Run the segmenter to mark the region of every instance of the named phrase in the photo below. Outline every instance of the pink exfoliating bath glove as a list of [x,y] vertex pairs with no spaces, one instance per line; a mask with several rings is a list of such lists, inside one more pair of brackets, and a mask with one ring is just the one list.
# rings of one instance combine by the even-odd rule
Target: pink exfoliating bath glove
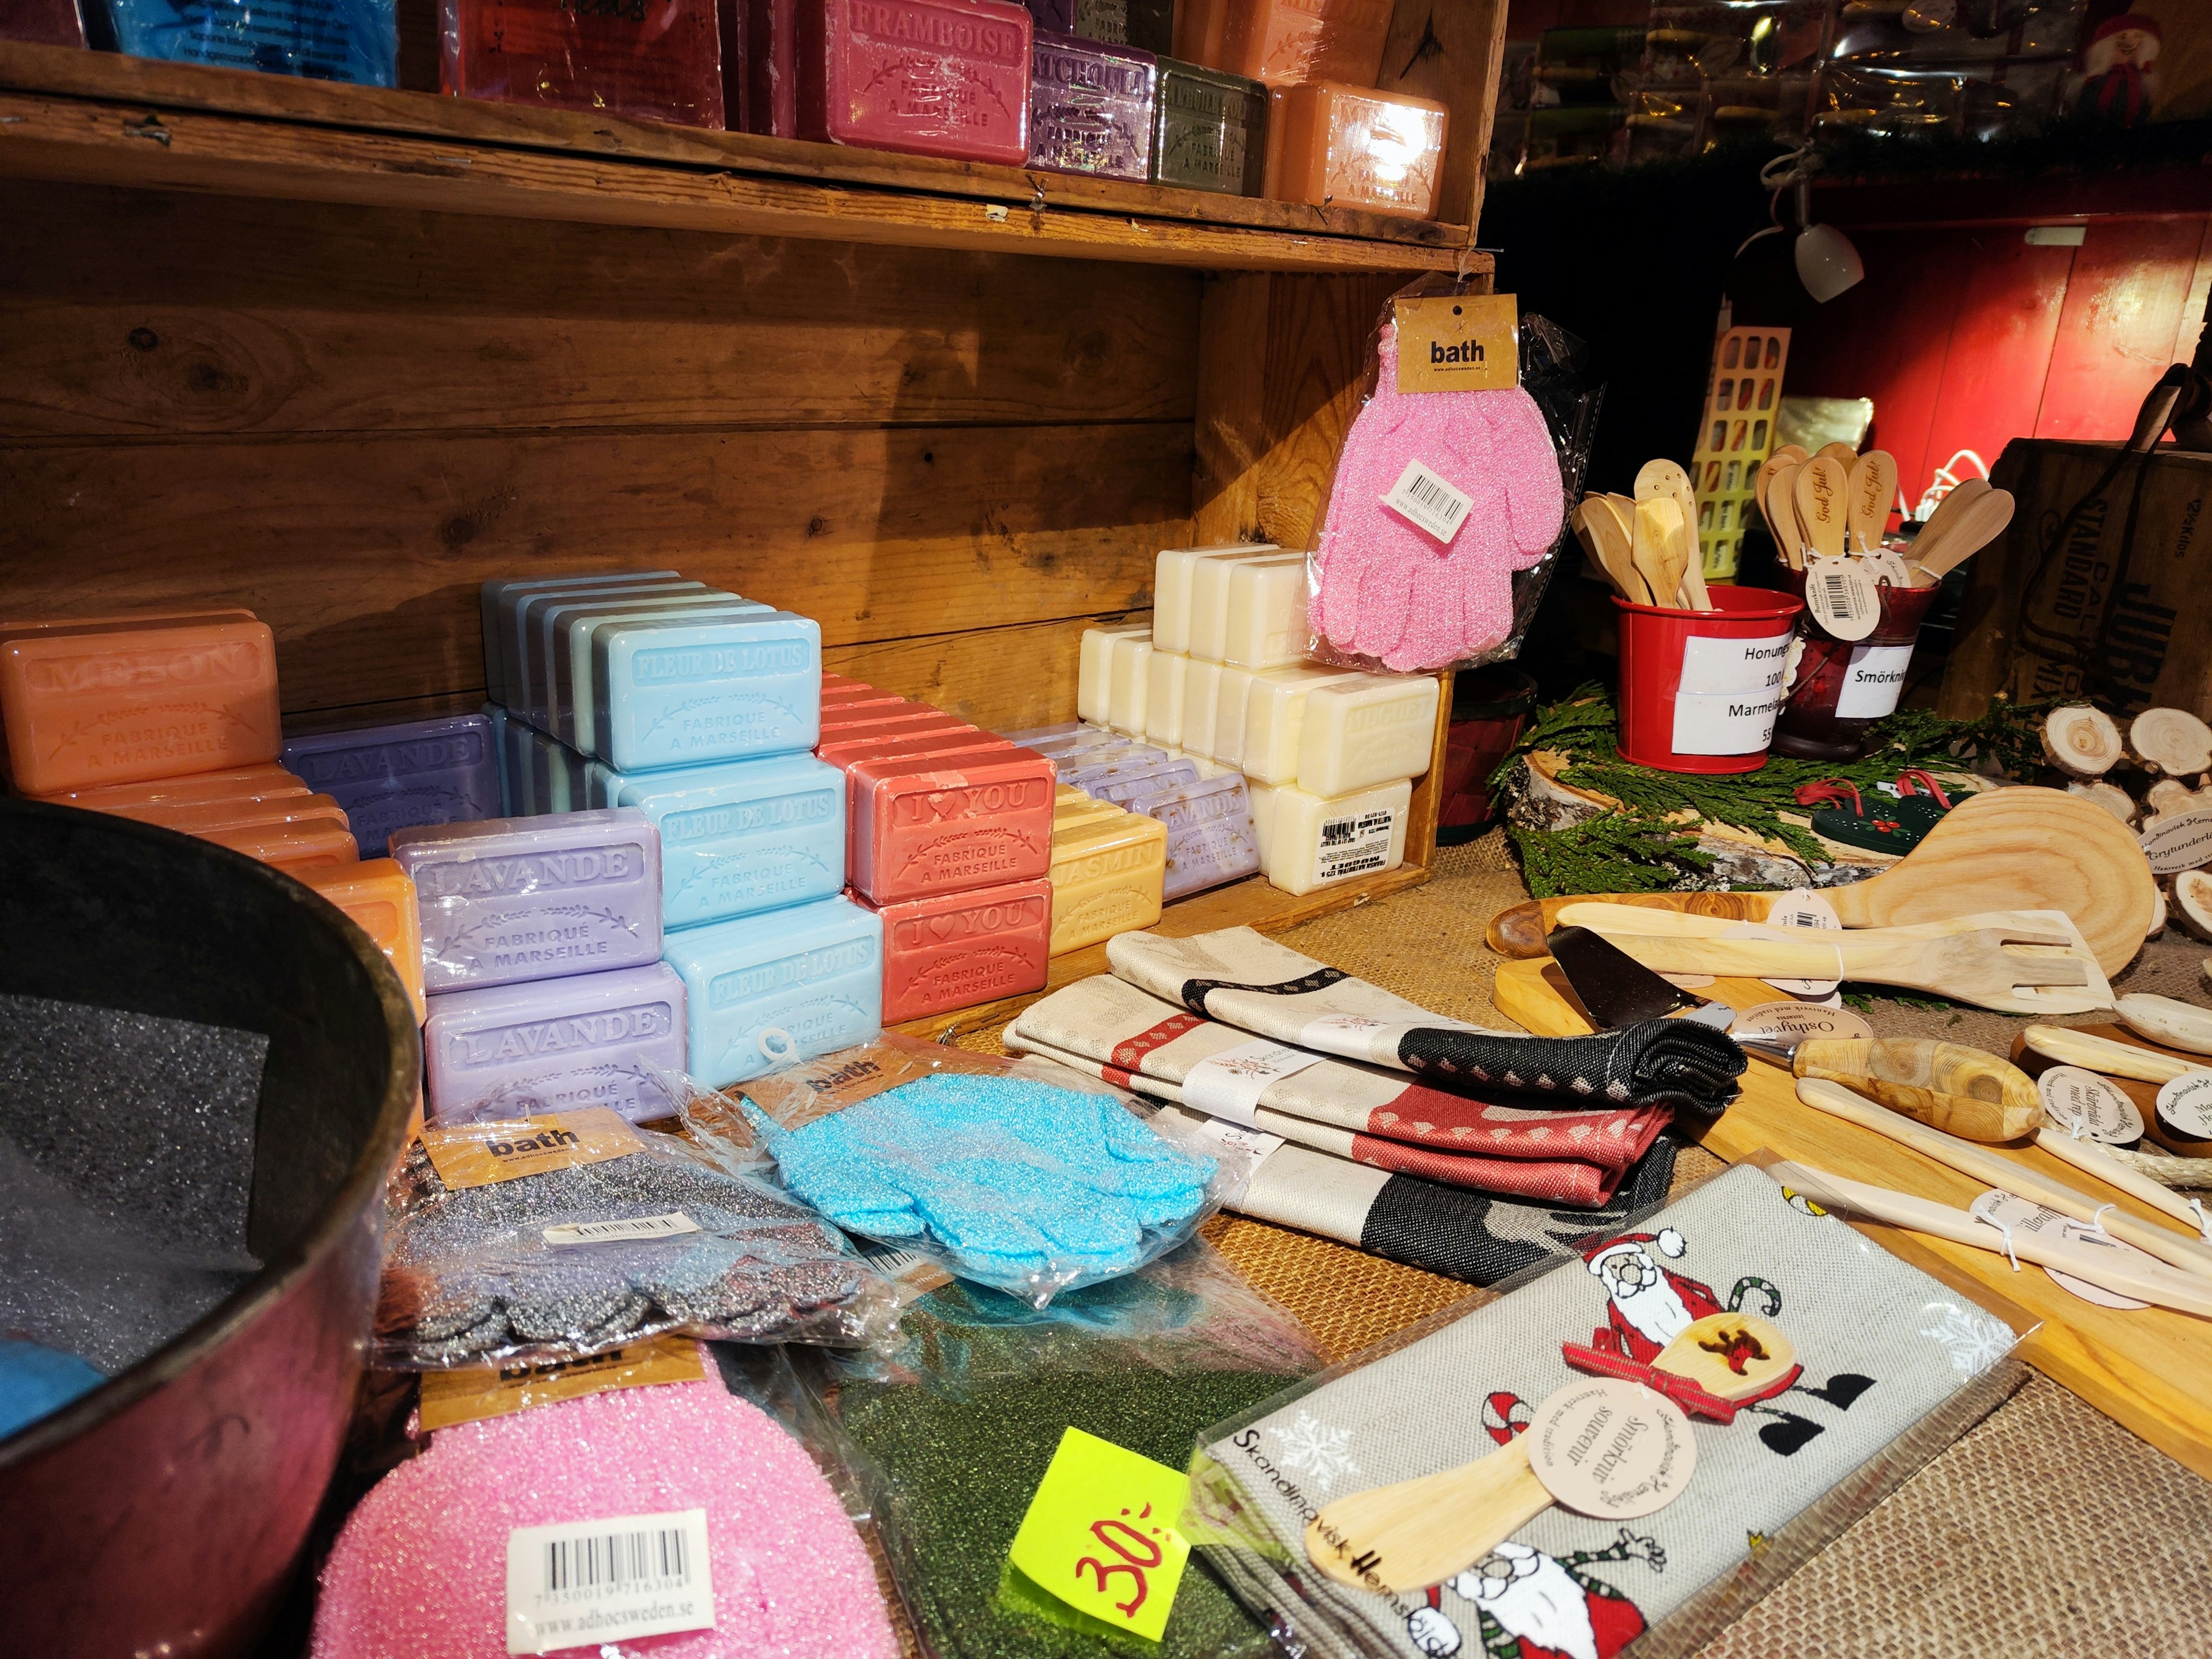
[[898,1652],[866,1549],[832,1491],[802,1447],[762,1411],[726,1392],[709,1363],[708,1380],[611,1391],[436,1431],[428,1451],[389,1473],[350,1516],[324,1570],[312,1659],[506,1659],[508,1534],[513,1528],[705,1510],[716,1628],[629,1638],[582,1637],[574,1650],[601,1659],[896,1659]]
[[[1397,389],[1395,325],[1386,324],[1381,335],[1378,386],[1346,435],[1316,560],[1319,576],[1310,617],[1320,635],[1339,648],[1376,658],[1400,672],[1443,666],[1504,641],[1512,622],[1511,574],[1536,563],[1557,539],[1564,520],[1564,490],[1556,453],[1538,405],[1522,389],[1401,395]],[[1474,506],[1449,544],[1443,543],[1381,502],[1414,459],[1470,498]]]

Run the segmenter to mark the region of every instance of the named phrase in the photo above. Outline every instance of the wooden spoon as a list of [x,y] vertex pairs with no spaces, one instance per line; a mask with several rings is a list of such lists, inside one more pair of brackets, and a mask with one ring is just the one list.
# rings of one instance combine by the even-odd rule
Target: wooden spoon
[[[1940,526],[1933,520],[1915,547],[1916,561],[1929,576],[1937,580],[2004,532],[2014,512],[2014,499],[2008,490],[1991,489],[1983,491],[1965,507],[1952,515],[1937,514],[1945,520]],[[1934,546],[1927,545],[1932,534]]]
[[[1322,1575],[1356,1590],[1406,1593],[1442,1582],[1471,1566],[1551,1505],[1553,1500],[1531,1467],[1524,1436],[1486,1455],[1437,1474],[1350,1495],[1325,1505],[1305,1532],[1306,1554]],[[1650,1369],[1692,1380],[1706,1394],[1725,1402],[1748,1399],[1770,1389],[1796,1364],[1794,1346],[1778,1328],[1755,1316],[1730,1313],[1698,1320],[1667,1345]]]
[[1806,541],[1822,557],[1838,557],[1846,551],[1848,542],[1848,475],[1840,463],[1820,455],[1800,469],[1793,481],[1793,499]]
[[1814,454],[1814,459],[1825,459],[1836,462],[1847,472],[1857,458],[1857,451],[1851,446],[1838,441],[1823,445]]
[[1681,551],[1685,598],[1691,608],[1704,610],[1711,608],[1703,578],[1698,523],[1698,506],[1692,478],[1679,464],[1663,459],[1650,461],[1640,470],[1634,484],[1636,501],[1672,498],[1682,514]]
[[1854,552],[1867,552],[1880,547],[1890,507],[1896,494],[1899,472],[1895,459],[1887,451],[1875,450],[1860,456],[1848,472],[1850,546]]
[[1636,567],[1632,556],[1632,524],[1621,515],[1617,501],[1607,495],[1587,496],[1581,507],[1587,510],[1587,522],[1598,548],[1601,564],[1629,602],[1647,605],[1654,603],[1648,584]]
[[1635,503],[1632,554],[1636,566],[1651,587],[1656,605],[1678,609],[1682,604],[1680,591],[1684,563],[1681,545],[1683,529],[1680,508],[1670,497]]
[[1782,559],[1792,568],[1802,570],[1802,534],[1795,507],[1794,481],[1802,462],[1771,460],[1760,470],[1755,486],[1763,515]]

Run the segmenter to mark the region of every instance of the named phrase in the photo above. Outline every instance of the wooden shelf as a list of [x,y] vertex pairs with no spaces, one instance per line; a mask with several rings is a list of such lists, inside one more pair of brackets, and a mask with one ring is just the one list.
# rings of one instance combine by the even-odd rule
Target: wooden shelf
[[21,44],[0,43],[0,177],[508,217],[1233,270],[1335,273],[1492,269],[1490,256],[1472,252],[1467,226],[647,123]]

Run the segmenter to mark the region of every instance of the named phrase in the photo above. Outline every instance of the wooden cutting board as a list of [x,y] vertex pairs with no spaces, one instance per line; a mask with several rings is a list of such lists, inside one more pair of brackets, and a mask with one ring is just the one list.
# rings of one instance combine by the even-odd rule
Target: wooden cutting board
[[[1917,1235],[1905,1235],[1911,1246],[2025,1308],[2045,1322],[2021,1346],[2021,1357],[2178,1461],[2212,1480],[2212,1322],[2163,1309],[2112,1310],[2081,1300],[2032,1265],[2015,1274],[2005,1257]],[[1778,1067],[1754,1060],[1744,1079],[1741,1096],[1698,1138],[1706,1149],[1733,1164],[1760,1150],[1963,1208],[1986,1188],[1980,1183],[1879,1135],[1805,1107],[1796,1100],[1793,1079]],[[1492,998],[1499,1012],[1539,1036],[1582,1035],[1593,1029],[1549,957],[1500,962]],[[1990,1148],[2185,1236],[2179,1224],[2038,1149]],[[1777,1000],[1772,988],[1758,981],[1723,978],[1700,994],[1741,1008]]]

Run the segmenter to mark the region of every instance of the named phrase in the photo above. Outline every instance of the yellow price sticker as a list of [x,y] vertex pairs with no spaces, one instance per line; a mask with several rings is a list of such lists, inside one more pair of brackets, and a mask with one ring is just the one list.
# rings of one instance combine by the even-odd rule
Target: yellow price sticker
[[1071,1426],[1065,1432],[1011,1547],[1009,1560],[1030,1583],[1084,1614],[1155,1641],[1161,1637],[1188,1561],[1190,1544],[1176,1526],[1188,1495],[1188,1475]]

